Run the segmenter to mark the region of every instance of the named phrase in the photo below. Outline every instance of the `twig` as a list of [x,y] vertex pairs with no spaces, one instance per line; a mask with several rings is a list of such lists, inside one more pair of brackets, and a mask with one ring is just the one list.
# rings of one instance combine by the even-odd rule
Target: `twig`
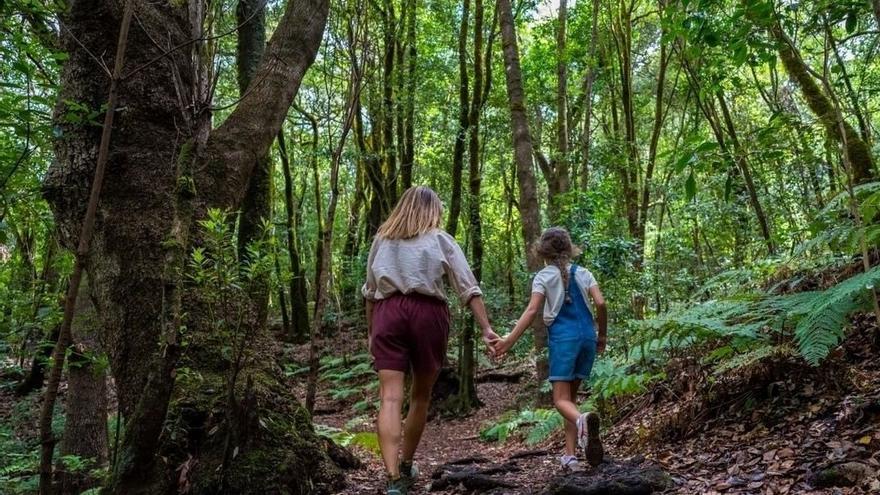
[[101,58],[98,57],[89,50],[73,33],[73,32],[68,29],[63,22],[60,24],[63,30],[65,30],[72,39],[94,60],[105,73],[109,77],[113,77],[110,70]]

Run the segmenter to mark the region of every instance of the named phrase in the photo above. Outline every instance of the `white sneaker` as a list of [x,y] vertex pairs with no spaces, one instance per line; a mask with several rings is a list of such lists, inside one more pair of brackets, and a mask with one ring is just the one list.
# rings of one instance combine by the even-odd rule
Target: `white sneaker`
[[561,467],[565,470],[571,470],[573,471],[579,469],[579,462],[576,456],[572,455],[563,455],[560,459]]

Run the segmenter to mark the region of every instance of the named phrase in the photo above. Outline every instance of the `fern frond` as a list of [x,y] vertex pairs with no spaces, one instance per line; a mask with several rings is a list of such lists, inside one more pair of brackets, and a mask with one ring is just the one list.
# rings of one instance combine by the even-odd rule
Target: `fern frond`
[[818,365],[844,337],[844,329],[851,314],[857,311],[869,308],[872,304],[870,300],[871,290],[880,280],[880,267],[875,267],[869,271],[852,277],[820,293],[822,299],[799,320],[795,328],[795,337],[800,354],[812,365]]
[[723,360],[714,367],[713,372],[716,376],[722,375],[728,372],[749,366],[770,356],[787,354],[791,352],[791,348],[786,345],[763,345],[743,353],[734,355],[733,357]]

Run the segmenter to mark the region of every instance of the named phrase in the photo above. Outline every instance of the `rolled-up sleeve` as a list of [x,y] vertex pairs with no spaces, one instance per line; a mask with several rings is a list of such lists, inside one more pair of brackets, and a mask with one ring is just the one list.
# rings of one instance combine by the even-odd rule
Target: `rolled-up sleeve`
[[465,305],[474,297],[484,295],[471,269],[463,252],[457,242],[447,234],[440,236],[441,246],[445,259],[444,267],[451,286],[456,292],[462,304]]
[[376,297],[377,285],[375,275],[373,271],[373,264],[378,246],[379,238],[377,235],[373,241],[368,257],[366,271],[366,280],[362,288],[362,295],[368,300],[375,301]]

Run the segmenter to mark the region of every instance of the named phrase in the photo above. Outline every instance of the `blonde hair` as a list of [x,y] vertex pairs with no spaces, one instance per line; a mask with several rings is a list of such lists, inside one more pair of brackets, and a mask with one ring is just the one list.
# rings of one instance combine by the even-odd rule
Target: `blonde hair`
[[376,232],[378,236],[391,240],[412,238],[439,228],[442,214],[442,204],[437,194],[427,186],[416,186],[408,189],[403,193],[395,207],[389,216]]

